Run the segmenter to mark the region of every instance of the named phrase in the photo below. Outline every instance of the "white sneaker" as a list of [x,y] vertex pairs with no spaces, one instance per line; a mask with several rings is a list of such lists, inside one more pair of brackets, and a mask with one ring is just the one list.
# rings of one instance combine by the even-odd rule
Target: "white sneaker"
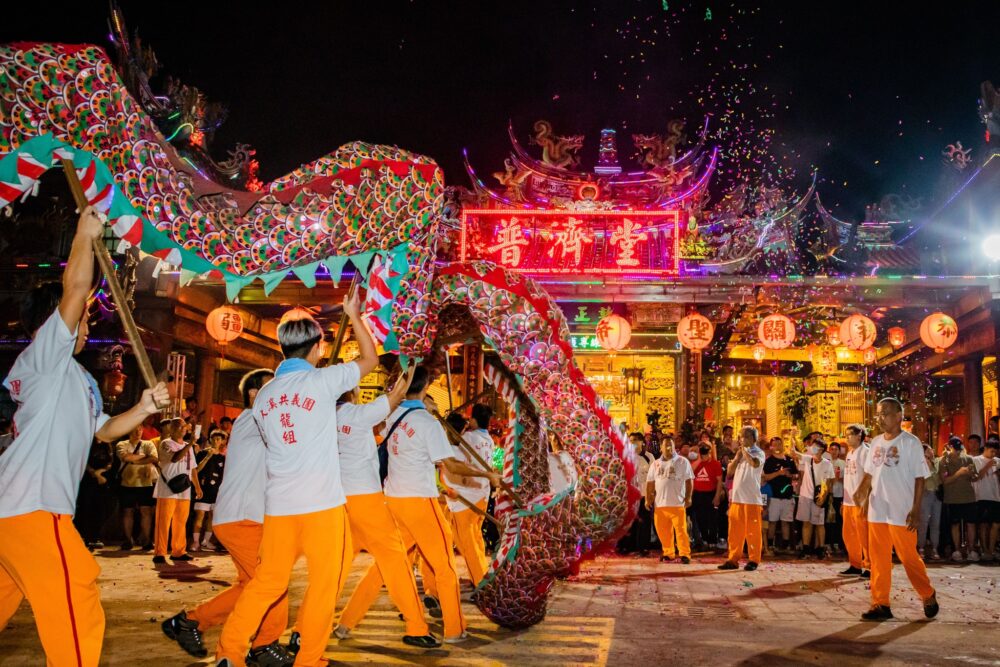
[[955,562],[961,562],[964,560],[960,551],[956,550],[957,551],[954,551],[951,557],[951,560]]
[[941,560],[941,557],[937,551],[932,551],[930,555],[930,560],[935,561]]
[[342,625],[338,624],[334,629],[333,633],[338,639],[343,640],[347,639],[350,635],[351,631],[350,629]]
[[727,547],[727,541],[724,539],[720,539],[717,544],[716,547],[718,549],[726,549]]
[[468,632],[464,631],[461,634],[455,637],[445,637],[443,640],[444,643],[451,644],[455,644],[463,642],[470,638]]
[[970,551],[968,556],[968,560],[971,562],[979,562],[980,560],[980,556],[978,552],[974,551]]

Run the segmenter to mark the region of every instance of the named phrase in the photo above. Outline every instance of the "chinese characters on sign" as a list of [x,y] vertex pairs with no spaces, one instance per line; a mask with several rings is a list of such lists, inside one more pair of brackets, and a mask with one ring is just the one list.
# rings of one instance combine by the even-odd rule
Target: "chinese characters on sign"
[[677,275],[679,270],[678,233],[680,211],[595,211],[464,209],[461,242],[461,260],[485,259],[519,272],[541,274],[636,274]]

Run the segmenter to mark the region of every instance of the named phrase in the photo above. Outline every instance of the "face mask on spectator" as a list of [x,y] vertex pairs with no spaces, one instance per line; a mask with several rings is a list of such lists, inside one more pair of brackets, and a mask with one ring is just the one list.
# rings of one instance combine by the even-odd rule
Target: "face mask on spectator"
[[688,455],[689,459],[692,460],[697,460],[698,458],[698,452],[692,451],[690,451]]
[[811,454],[815,456],[816,455],[820,452],[820,448],[816,446],[811,446],[809,450]]

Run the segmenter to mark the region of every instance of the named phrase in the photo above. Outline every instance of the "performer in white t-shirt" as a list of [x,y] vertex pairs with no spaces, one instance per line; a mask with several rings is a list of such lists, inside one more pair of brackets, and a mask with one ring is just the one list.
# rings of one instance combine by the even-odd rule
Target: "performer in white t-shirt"
[[690,507],[692,500],[694,474],[689,460],[675,452],[673,439],[667,436],[661,443],[661,457],[656,459],[649,465],[646,478],[645,507],[653,512],[653,522],[662,547],[661,563],[674,559],[674,536],[676,532],[678,554],[683,565],[690,563],[691,550],[687,527],[686,508]]
[[[796,519],[801,523],[803,547],[799,557],[804,558],[811,553],[815,553],[819,559],[825,558],[826,533],[825,529],[826,515],[826,503],[829,499],[832,484],[835,478],[834,466],[830,460],[824,457],[828,445],[816,437],[809,446],[809,451],[800,455],[799,467],[800,473],[799,495]],[[815,535],[815,547],[812,543]]]
[[275,378],[260,390],[251,409],[265,443],[266,488],[265,507],[259,566],[223,627],[217,654],[220,665],[242,664],[250,640],[271,605],[285,595],[291,571],[298,559],[304,555],[308,564],[308,593],[300,609],[296,626],[302,641],[295,661],[307,665],[320,664],[331,633],[335,608],[353,555],[337,446],[336,401],[376,367],[378,358],[370,332],[361,318],[359,295],[355,290],[344,301],[344,311],[348,315],[361,355],[353,362],[315,369],[321,359],[322,327],[312,318],[286,320],[278,326],[278,340],[285,358],[275,371]]
[[61,283],[48,283],[30,290],[21,305],[21,323],[32,340],[15,361],[4,383],[17,406],[12,433],[14,439],[0,458],[0,630],[5,626],[25,596],[29,599],[48,664],[93,666],[99,663],[105,624],[97,582],[100,569],[72,523],[80,483],[94,437],[106,443],[128,434],[170,399],[164,383],[143,392],[140,402],[128,411],[110,418],[102,410],[103,401],[95,379],[74,358],[86,344],[88,329],[87,301],[93,286],[94,244],[104,233],[104,218],[88,205],[80,216]]
[[[412,368],[410,373],[402,375],[390,392],[367,404],[358,404],[359,393],[356,388],[342,397],[337,409],[341,474],[347,499],[347,508],[355,554],[364,549],[375,559],[368,569],[379,573],[393,602],[400,611],[406,626],[403,643],[429,649],[441,646],[440,641],[430,633],[422,608],[412,566],[407,556],[407,549],[386,503],[380,478],[378,454],[374,431],[403,400],[412,376]],[[378,578],[366,574],[346,605],[334,633],[338,638],[345,639],[362,618],[368,606],[359,602],[376,596],[380,585],[369,591],[368,586],[374,586]],[[360,601],[352,603],[356,596]]]
[[844,491],[842,510],[843,520],[843,540],[848,553],[849,567],[840,574],[848,576],[855,575],[870,579],[868,551],[868,526],[867,515],[854,501],[853,496],[859,487],[865,473],[864,469],[870,455],[870,448],[864,442],[867,430],[860,424],[853,424],[845,429],[848,447],[843,483]]
[[929,580],[924,563],[917,551],[916,545],[924,483],[929,474],[921,442],[910,433],[901,431],[903,416],[902,404],[896,398],[883,398],[878,404],[876,415],[882,433],[872,440],[864,477],[854,495],[854,503],[868,509],[872,607],[862,615],[862,620],[877,621],[891,619],[890,597],[893,548],[900,560],[912,585],[922,600],[925,614],[930,619],[940,611],[935,592]]
[[743,551],[744,541],[747,545],[749,559],[744,569],[748,571],[756,570],[760,562],[762,549],[762,529],[761,520],[763,501],[761,490],[761,479],[765,454],[757,445],[758,435],[756,428],[749,426],[744,426],[741,432],[741,445],[728,465],[727,476],[732,478],[733,482],[729,512],[729,551],[727,561],[717,568],[723,570],[738,569],[738,563]]

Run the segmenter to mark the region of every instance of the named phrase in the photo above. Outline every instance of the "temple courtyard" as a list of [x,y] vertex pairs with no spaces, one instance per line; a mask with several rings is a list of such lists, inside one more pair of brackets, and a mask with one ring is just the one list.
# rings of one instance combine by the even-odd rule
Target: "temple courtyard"
[[[719,557],[705,554],[690,565],[661,564],[653,558],[605,557],[586,562],[578,576],[555,583],[546,620],[528,631],[512,632],[493,625],[470,604],[465,604],[472,640],[448,650],[420,651],[401,644],[402,624],[384,594],[373,613],[344,642],[331,638],[328,655],[335,665],[723,665],[773,665],[835,664],[839,667],[858,665],[1000,665],[1000,566],[931,564],[929,569],[942,609],[934,621],[926,620],[900,566],[895,567],[894,620],[880,624],[860,622],[858,615],[868,607],[868,582],[835,574],[847,565],[840,561],[765,561],[757,572],[718,572]],[[206,555],[193,566],[169,566],[155,571],[148,556],[108,549],[98,554],[107,627],[102,665],[213,665],[213,660],[193,660],[162,635],[159,621],[220,591],[235,574],[230,559],[223,555]],[[42,655],[29,606],[25,603],[0,637],[0,665],[39,665]],[[305,588],[305,563],[297,568],[292,578],[293,614]],[[355,561],[345,592],[351,591],[370,561],[364,554]],[[214,646],[219,629],[206,632],[206,646]]]

